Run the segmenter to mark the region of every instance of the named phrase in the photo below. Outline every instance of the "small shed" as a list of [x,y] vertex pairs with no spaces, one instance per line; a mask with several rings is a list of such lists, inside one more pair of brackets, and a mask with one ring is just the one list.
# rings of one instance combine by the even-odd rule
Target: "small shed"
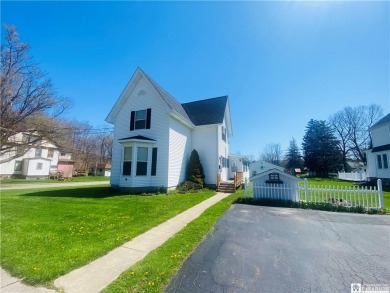
[[96,176],[103,176],[110,177],[111,175],[111,164],[107,163],[108,164],[98,164],[97,167]]
[[253,183],[253,197],[256,199],[273,199],[282,200],[299,201],[299,189],[298,182],[302,180],[298,178],[278,169],[274,168],[258,174],[250,178]]

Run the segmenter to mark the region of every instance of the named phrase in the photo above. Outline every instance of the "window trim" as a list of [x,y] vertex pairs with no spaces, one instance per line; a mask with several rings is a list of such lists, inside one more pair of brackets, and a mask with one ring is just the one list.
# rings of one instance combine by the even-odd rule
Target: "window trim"
[[[123,148],[123,152],[122,169],[122,176],[130,176],[132,175],[132,171],[133,153],[133,146],[124,146]],[[130,160],[125,160],[125,149],[127,148],[131,148],[130,155]],[[124,171],[125,173],[125,163],[127,163],[126,165],[129,165],[129,174],[125,174]],[[127,168],[126,169],[127,171]]]
[[[137,150],[136,154],[137,158],[136,163],[136,172],[135,176],[147,176],[148,174],[148,164],[149,154],[148,156],[149,151],[149,147],[147,146],[137,146]],[[146,161],[143,161],[139,160],[139,152],[140,148],[146,149]],[[139,163],[146,163],[146,169],[141,171],[145,171],[140,174],[141,172],[140,173]]]
[[280,180],[280,174],[276,172],[272,172],[274,173],[269,173],[268,176],[268,180],[266,180],[266,183],[278,184],[282,184],[283,182],[284,181]]
[[50,148],[48,150],[47,158],[54,158],[54,149]]
[[36,170],[38,171],[42,171],[43,169],[43,163],[41,162],[37,162],[36,166]]
[[383,169],[382,166],[383,168],[382,161],[382,155],[378,154],[380,155],[377,155],[377,159],[378,169]]
[[[42,155],[42,148],[35,148],[35,157],[40,157],[41,159]],[[39,153],[39,155],[37,154]],[[39,149],[39,152],[38,151]]]
[[[19,172],[21,172],[23,169],[23,160],[15,160],[14,171]],[[19,166],[17,169],[17,165]]]
[[383,169],[388,169],[388,158],[387,154],[382,154],[382,159]]
[[[130,131],[146,129],[150,129],[151,127],[151,108],[146,108],[148,109],[144,109],[133,111],[131,111],[130,122]],[[137,113],[141,112],[144,111],[145,111],[145,119],[137,119]],[[137,122],[139,122],[140,121],[145,121],[144,123],[144,127],[137,127]]]

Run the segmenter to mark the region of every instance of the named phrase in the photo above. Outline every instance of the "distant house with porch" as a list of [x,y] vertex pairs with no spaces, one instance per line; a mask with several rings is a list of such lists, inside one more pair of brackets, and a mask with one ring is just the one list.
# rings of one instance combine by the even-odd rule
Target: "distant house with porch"
[[[16,145],[20,144],[21,148],[15,145],[14,149],[1,156],[0,160],[4,162],[0,164],[0,177],[19,178],[29,179],[36,178],[49,178],[50,172],[57,171],[59,155],[59,151],[57,146],[47,140],[40,141],[31,146],[26,150],[22,150],[23,142],[27,140],[34,140],[34,138],[31,134],[17,133],[12,139]],[[22,153],[22,155],[17,155],[18,151]]]

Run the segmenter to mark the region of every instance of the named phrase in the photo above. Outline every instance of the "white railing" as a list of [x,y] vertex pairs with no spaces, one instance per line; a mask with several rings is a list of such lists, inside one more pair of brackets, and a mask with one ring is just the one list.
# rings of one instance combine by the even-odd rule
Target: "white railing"
[[306,178],[303,182],[294,184],[261,184],[255,183],[251,184],[245,183],[245,193],[246,197],[252,197],[256,199],[288,200],[288,201],[312,203],[328,203],[348,207],[363,207],[367,209],[376,209],[384,208],[382,185],[380,178],[377,182],[377,187],[341,186],[309,185]]
[[353,172],[349,173],[343,172],[338,172],[338,179],[350,181],[366,181],[368,180],[368,176],[367,172],[363,171],[359,172]]

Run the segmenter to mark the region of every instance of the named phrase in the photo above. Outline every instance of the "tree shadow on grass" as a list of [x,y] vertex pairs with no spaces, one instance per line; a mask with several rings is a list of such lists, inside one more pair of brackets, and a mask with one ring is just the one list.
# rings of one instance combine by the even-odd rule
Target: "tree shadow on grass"
[[42,190],[27,191],[19,196],[35,196],[40,197],[73,198],[89,198],[93,199],[104,198],[119,196],[124,195],[128,195],[128,193],[122,192],[118,189],[113,189],[109,187],[80,187],[76,188],[62,188],[54,189],[46,190],[48,189]]

